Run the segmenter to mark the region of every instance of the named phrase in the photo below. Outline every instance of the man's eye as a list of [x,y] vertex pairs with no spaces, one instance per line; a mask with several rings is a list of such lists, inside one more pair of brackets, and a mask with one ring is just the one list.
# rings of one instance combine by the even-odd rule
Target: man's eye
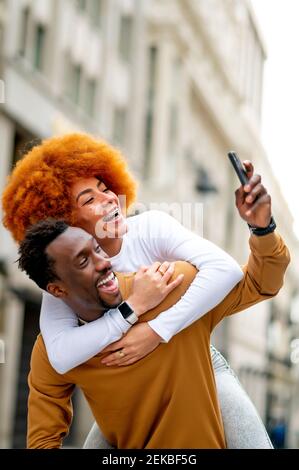
[[87,263],[88,260],[87,257],[83,257],[85,258],[82,258],[79,264],[80,267],[85,267]]
[[91,203],[94,199],[93,197],[89,199],[85,202],[84,202],[83,206]]
[[111,191],[107,188],[106,188],[102,191],[105,192]]
[[100,245],[97,245],[95,249],[96,252],[99,253],[101,252],[101,249]]

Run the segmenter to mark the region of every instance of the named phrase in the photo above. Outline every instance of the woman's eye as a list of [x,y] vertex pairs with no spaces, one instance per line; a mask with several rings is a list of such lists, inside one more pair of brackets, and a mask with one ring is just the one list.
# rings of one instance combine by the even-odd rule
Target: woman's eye
[[88,199],[86,202],[84,202],[83,206],[90,203],[95,199],[93,198]]
[[99,244],[98,246],[96,246],[95,250],[97,253],[101,252],[101,248]]
[[105,192],[111,191],[107,188],[106,188],[102,191]]

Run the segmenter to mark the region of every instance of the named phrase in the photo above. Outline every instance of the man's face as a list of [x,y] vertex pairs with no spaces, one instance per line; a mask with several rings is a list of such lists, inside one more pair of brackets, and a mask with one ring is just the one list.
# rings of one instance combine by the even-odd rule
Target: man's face
[[[60,280],[58,280],[48,285],[48,291],[53,294],[74,305],[81,312],[85,309],[90,311],[93,309],[99,312],[99,316],[108,308],[117,306],[121,301],[121,295],[118,286],[118,282],[112,270],[111,264],[109,260],[105,259],[103,252],[95,239],[82,229],[74,227],[69,227],[66,231],[49,244],[46,251],[49,257],[55,261],[54,269]],[[89,320],[89,318],[84,315],[84,319]]]
[[73,185],[71,189],[73,206],[75,213],[76,225],[82,228],[94,236],[98,239],[111,238],[121,238],[127,230],[126,222],[121,208],[119,199],[116,194],[109,190],[99,179],[93,177],[91,178],[85,178],[80,180]]

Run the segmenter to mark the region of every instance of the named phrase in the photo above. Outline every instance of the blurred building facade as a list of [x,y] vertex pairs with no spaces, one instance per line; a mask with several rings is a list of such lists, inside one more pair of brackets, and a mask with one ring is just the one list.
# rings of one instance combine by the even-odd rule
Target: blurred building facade
[[[119,146],[128,157],[131,167],[141,181],[139,199],[149,207],[154,203],[202,203],[203,235],[230,252],[241,263],[245,263],[248,251],[248,229],[239,218],[234,207],[234,190],[238,184],[225,156],[229,149],[236,149],[242,158],[252,160],[273,198],[275,219],[295,259],[298,252],[298,244],[291,229],[292,219],[271,169],[271,163],[260,142],[260,115],[265,48],[250,2],[246,0],[43,0],[1,0],[0,5],[0,54],[0,76],[5,82],[5,102],[0,105],[0,139],[2,143],[0,174],[1,193],[8,174],[15,163],[28,148],[28,142],[77,129],[98,135]],[[214,342],[227,357],[258,409],[264,421],[272,428],[284,421],[287,428],[286,445],[299,447],[299,418],[297,410],[298,382],[297,369],[290,359],[291,341],[299,337],[299,321],[296,306],[298,277],[292,264],[288,272],[284,288],[278,298],[264,303],[225,321],[214,334]],[[0,364],[0,447],[21,447],[25,445],[26,415],[26,380],[31,347],[38,329],[40,293],[13,265],[16,255],[16,248],[9,234],[2,228],[0,232],[0,338],[5,340],[5,364]],[[69,444],[80,446],[91,422],[91,416],[82,397],[79,393],[75,397],[76,411]]]

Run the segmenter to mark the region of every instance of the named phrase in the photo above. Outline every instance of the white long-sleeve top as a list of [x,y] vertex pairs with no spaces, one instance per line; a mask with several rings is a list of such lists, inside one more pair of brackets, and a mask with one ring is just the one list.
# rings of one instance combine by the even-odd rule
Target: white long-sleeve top
[[[127,219],[128,231],[124,236],[120,252],[110,259],[114,271],[123,272],[136,272],[141,265],[149,265],[156,261],[171,261],[182,260],[187,261],[194,265],[199,271],[183,297],[173,306],[148,323],[153,330],[166,342],[179,332],[201,317],[217,305],[243,277],[243,272],[233,258],[212,243],[186,229],[175,219],[166,213],[160,211],[152,210]],[[77,315],[61,300],[44,292],[41,310],[40,323],[41,330],[51,364],[57,372],[64,373],[88,360],[103,349],[109,344],[121,338],[131,326],[122,316],[118,309],[111,309],[100,318],[92,322],[79,327]]]

